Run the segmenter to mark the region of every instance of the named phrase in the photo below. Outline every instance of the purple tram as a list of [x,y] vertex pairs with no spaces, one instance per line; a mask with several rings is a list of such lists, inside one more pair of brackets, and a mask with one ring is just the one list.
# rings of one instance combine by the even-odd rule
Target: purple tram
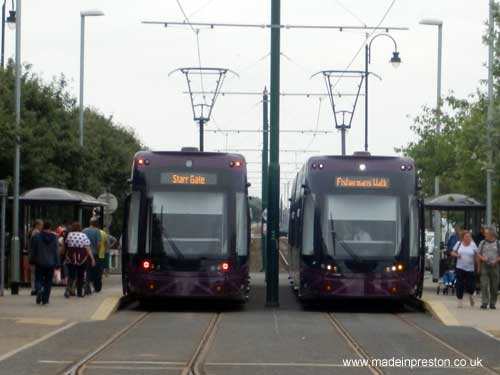
[[174,298],[208,298],[246,301],[249,293],[249,254],[250,228],[246,164],[243,155],[220,153],[200,152],[195,148],[184,148],[179,152],[139,152],[135,155],[131,181],[131,191],[126,201],[122,250],[122,280],[124,294],[134,296],[141,300],[159,297]]
[[290,280],[300,299],[355,298],[383,298],[402,299],[421,296],[425,261],[424,254],[423,201],[418,197],[417,178],[414,161],[408,158],[373,156],[366,152],[358,152],[351,156],[323,156],[311,157],[296,176],[291,190],[288,240],[289,244]]

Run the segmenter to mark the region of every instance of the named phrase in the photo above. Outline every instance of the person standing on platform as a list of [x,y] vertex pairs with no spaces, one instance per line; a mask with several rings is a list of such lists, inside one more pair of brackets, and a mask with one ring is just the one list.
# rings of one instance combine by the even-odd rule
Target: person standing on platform
[[479,244],[478,256],[480,264],[480,271],[481,295],[482,301],[481,308],[486,310],[489,304],[490,309],[496,309],[497,296],[499,286],[500,242],[498,241],[496,229],[491,226],[485,227],[484,233],[485,239]]
[[[43,227],[43,221],[40,219],[38,219],[34,221],[32,228],[29,232],[28,234],[29,244],[29,253],[31,259],[31,254],[32,242],[33,238],[36,234],[40,233]],[[30,274],[31,292],[31,296],[36,296],[40,287],[36,282],[35,273],[35,265],[31,264],[30,265]]]
[[456,284],[456,294],[458,301],[458,308],[463,308],[463,298],[464,292],[468,293],[471,307],[474,306],[474,300],[473,296],[475,289],[475,263],[477,251],[477,247],[472,238],[470,231],[463,231],[462,240],[456,243],[450,255],[453,257],[457,258],[456,271],[456,275],[457,279]]
[[[90,247],[92,251],[93,258],[95,259],[95,265],[91,267],[88,271],[87,277],[90,282],[94,287],[95,292],[100,292],[102,288],[102,265],[99,259],[99,251],[101,243],[101,231],[98,227],[98,219],[94,217],[89,222],[90,226],[84,229],[83,232],[88,238],[90,241]],[[86,291],[90,293],[90,290]]]
[[45,305],[49,303],[50,296],[54,271],[60,265],[59,256],[57,235],[51,231],[51,223],[46,220],[43,224],[43,230],[33,236],[31,243],[32,245],[30,263],[35,265],[35,277],[37,285],[40,287],[36,295],[36,303]]
[[454,229],[454,233],[450,236],[447,242],[447,254],[450,254],[453,250],[456,244],[461,241],[461,235],[463,231],[463,227],[460,225],[455,225]]
[[[101,276],[101,280],[102,280],[102,276],[106,267],[106,255],[109,251],[109,237],[106,231],[105,232],[105,227],[104,225],[100,231],[101,239],[99,248],[98,257],[98,261],[100,269],[99,271]],[[102,286],[101,284],[101,288],[102,290]]]
[[91,267],[95,266],[95,261],[92,254],[91,243],[89,239],[81,230],[81,225],[78,221],[72,224],[71,229],[66,238],[65,243],[65,264],[67,265],[68,275],[68,281],[66,290],[64,296],[68,299],[72,294],[72,289],[74,284],[76,287],[78,297],[84,297],[83,291],[85,271],[89,268],[86,266],[90,263]]
[[109,276],[109,272],[111,257],[110,250],[115,248],[117,244],[118,240],[113,235],[109,233],[109,229],[106,225],[102,227],[104,228],[103,229],[106,233],[108,237],[108,246],[105,255],[105,259],[103,268],[104,270],[104,274],[107,278]]

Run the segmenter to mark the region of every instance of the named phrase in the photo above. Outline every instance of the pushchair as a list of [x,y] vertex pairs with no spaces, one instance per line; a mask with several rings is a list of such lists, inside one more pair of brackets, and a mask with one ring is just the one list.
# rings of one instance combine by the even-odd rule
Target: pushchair
[[442,292],[443,295],[449,295],[447,294],[455,295],[456,284],[456,280],[455,265],[454,259],[446,258],[441,260],[440,271],[441,277],[440,277],[436,292],[438,295]]

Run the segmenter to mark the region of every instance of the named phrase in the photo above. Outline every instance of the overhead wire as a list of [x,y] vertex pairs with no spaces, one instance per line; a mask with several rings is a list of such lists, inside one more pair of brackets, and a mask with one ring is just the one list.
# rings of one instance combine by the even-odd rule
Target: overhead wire
[[367,23],[363,21],[360,17],[351,10],[344,4],[339,0],[335,0],[336,3],[360,23],[361,25],[366,26],[367,26]]
[[322,101],[323,98],[319,97],[319,102],[317,115],[316,120],[316,126],[314,132],[310,141],[306,148],[307,149],[311,146],[315,139],[318,133],[317,132],[319,128],[320,118],[321,113]]
[[180,1],[181,0],[176,0],[176,2],[185,20],[185,21],[189,26],[195,35],[196,44],[197,46],[197,52],[198,62],[200,70],[200,81],[202,93],[203,100],[205,105],[207,105],[206,100],[206,96],[204,86],[203,74],[201,70],[202,66],[200,46],[199,35],[200,30],[199,28],[195,29],[191,23],[188,16],[183,7]]
[[189,15],[189,18],[191,18],[198,14],[199,13],[211,4],[214,0],[208,0],[206,3],[201,6],[196,10]]
[[300,69],[308,75],[310,75],[310,69],[308,69],[302,65],[300,64],[288,55],[283,52],[280,52],[281,56],[285,58],[286,60],[290,62],[294,65]]
[[[375,28],[368,34],[367,35],[365,40],[361,45],[347,66],[344,70],[347,71],[352,65],[371,37],[376,31],[377,33],[377,28],[384,22],[396,2],[396,0],[392,0],[389,6]],[[334,89],[343,77],[343,73],[337,80],[333,86],[332,85],[332,90]]]

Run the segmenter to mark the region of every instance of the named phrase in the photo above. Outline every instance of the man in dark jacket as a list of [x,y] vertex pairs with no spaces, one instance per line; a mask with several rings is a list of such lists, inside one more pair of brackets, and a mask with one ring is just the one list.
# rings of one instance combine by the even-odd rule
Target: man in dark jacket
[[36,268],[35,277],[41,288],[38,292],[36,298],[36,304],[48,304],[52,285],[52,281],[55,268],[59,266],[58,242],[56,234],[51,231],[51,222],[45,221],[43,225],[43,230],[33,237],[30,263],[35,265]]

